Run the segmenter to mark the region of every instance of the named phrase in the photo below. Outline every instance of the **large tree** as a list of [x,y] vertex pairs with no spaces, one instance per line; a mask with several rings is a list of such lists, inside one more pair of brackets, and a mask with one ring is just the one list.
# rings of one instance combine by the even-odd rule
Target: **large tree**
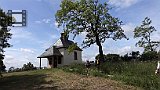
[[11,30],[7,27],[12,23],[12,17],[9,17],[5,12],[4,13],[2,9],[0,9],[0,72],[4,70],[5,68],[5,64],[4,66],[3,60],[5,55],[4,54],[4,48],[10,47],[11,46],[8,42],[8,41],[11,37],[12,34],[9,32]]
[[106,39],[111,38],[114,40],[125,38],[127,38],[126,37],[123,32],[124,32],[121,27],[122,21],[119,20],[119,19],[112,16],[109,13],[110,8],[109,7],[107,3],[99,3],[98,0],[63,0],[61,3],[60,8],[61,9],[57,11],[56,16],[56,20],[59,26],[63,26],[65,30],[64,30],[65,32],[74,34],[74,37],[72,38],[75,38],[75,36],[81,34],[82,32],[86,33],[85,39],[83,42],[83,48],[88,47],[89,47],[93,44],[97,44],[99,48],[100,60],[100,61],[104,61],[102,43],[104,43]]
[[136,27],[134,31],[134,38],[140,38],[140,39],[136,44],[136,46],[143,47],[145,52],[151,51],[155,51],[158,46],[160,45],[160,41],[156,41],[151,39],[151,34],[157,30],[152,26],[150,25],[152,22],[150,18],[146,17],[144,20],[143,22],[142,20],[142,25]]

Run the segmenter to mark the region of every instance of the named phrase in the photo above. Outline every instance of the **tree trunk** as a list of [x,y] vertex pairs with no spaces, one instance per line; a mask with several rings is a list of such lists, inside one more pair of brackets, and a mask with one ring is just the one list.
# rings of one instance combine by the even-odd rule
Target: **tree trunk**
[[150,51],[154,51],[152,46],[151,43],[150,32],[149,34],[149,38],[148,42],[150,49]]
[[102,45],[100,43],[99,48],[100,60],[100,62],[104,62],[104,57],[102,47]]
[[100,63],[104,62],[104,58],[102,46],[99,39],[98,35],[96,35],[96,43],[99,47],[99,51],[100,59],[99,57]]

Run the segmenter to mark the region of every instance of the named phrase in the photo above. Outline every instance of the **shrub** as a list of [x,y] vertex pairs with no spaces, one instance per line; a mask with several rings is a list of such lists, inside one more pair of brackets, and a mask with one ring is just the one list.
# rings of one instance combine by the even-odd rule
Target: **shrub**
[[115,62],[121,61],[120,55],[116,54],[107,54],[105,57],[106,61]]
[[36,69],[36,66],[35,68],[31,62],[28,63],[23,65],[22,69],[23,71],[34,70]]
[[[114,62],[121,61],[121,58],[119,54],[109,54],[105,55],[104,53],[104,57],[105,61],[109,61]],[[100,58],[100,57],[99,53],[95,58],[96,60]]]
[[72,63],[73,64],[61,67],[60,68],[67,72],[72,72],[80,74],[85,74],[86,73],[85,66],[84,64]]
[[96,69],[91,69],[89,72],[90,75],[95,76],[104,77],[106,75],[100,71]]
[[158,60],[158,53],[155,51],[147,51],[149,52],[144,52],[141,56],[140,60],[145,61],[149,60],[150,61],[154,60]]

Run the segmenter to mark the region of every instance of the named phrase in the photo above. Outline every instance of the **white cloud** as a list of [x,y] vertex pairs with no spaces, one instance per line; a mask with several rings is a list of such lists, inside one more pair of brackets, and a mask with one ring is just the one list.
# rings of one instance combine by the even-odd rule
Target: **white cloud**
[[131,37],[133,37],[134,33],[133,32],[135,27],[136,26],[131,23],[129,23],[124,25],[123,24],[122,29],[126,32],[124,32],[126,36],[130,38]]
[[94,61],[95,59],[96,54],[97,55],[99,51],[98,50],[98,46],[95,44],[91,46],[91,47],[83,49],[82,58],[83,61],[90,60],[90,61]]
[[53,45],[54,42],[50,41],[43,41],[39,44],[41,44],[41,48],[45,49],[44,50],[48,48],[52,45]]
[[141,0],[109,0],[109,4],[116,6],[116,7],[125,8],[130,6],[133,5],[139,1]]
[[38,24],[43,24],[41,23],[46,24],[47,24],[51,23],[52,19],[50,18],[51,19],[47,18],[43,18],[45,19],[34,21],[34,22]]
[[35,21],[35,23],[39,24],[43,22],[40,21]]
[[[7,49],[5,53],[4,63],[6,66],[8,70],[9,67],[13,67],[17,68],[17,67],[21,68],[23,65],[24,64],[28,63],[29,62],[33,63],[34,66],[39,67],[39,59],[36,57],[41,54],[41,52],[37,52],[37,51],[31,48],[19,48],[15,49],[9,48],[11,49]],[[42,66],[47,66],[47,60],[42,60]]]
[[24,48],[20,48],[20,51],[24,52],[33,53],[34,53],[34,51],[30,49]]
[[8,55],[5,56],[6,59],[10,59],[10,60],[14,59],[14,56]]
[[118,47],[108,48],[109,49],[104,48],[104,52],[105,54],[110,53],[123,55],[127,53],[131,53],[133,51],[138,51],[142,52],[143,50],[143,48],[132,46],[123,46],[122,48]]
[[13,30],[11,30],[12,35],[13,33],[12,37],[13,39],[17,38],[15,39],[19,38],[23,39],[21,38],[26,39],[27,39],[31,38],[32,34],[32,33],[26,30],[20,29],[18,28],[14,29],[13,27]]
[[[109,53],[113,54],[117,54],[124,55],[128,53],[131,53],[133,51],[140,51],[141,54],[143,50],[143,48],[137,47],[136,48],[133,44],[133,46],[129,46],[117,47],[113,45],[113,47],[108,47],[107,49],[106,45],[103,45],[103,53],[105,54],[109,54]],[[94,44],[94,46],[93,44],[90,48],[84,49],[83,48],[82,59],[83,61],[90,60],[90,61],[94,61],[95,59],[95,57],[98,53],[99,55],[99,50],[98,46]],[[113,43],[109,43],[107,44],[111,44]]]
[[51,19],[43,19],[42,21],[47,24],[48,23],[52,22],[51,21]]
[[160,41],[160,32],[157,31],[153,33],[151,37],[152,40],[155,41]]
[[57,27],[58,27],[58,23],[56,22],[53,24]]
[[54,34],[55,35],[51,35],[51,38],[55,40],[56,39],[60,38],[60,36],[58,36]]
[[56,27],[56,29],[58,32],[63,31],[63,27],[58,27],[58,23],[55,21],[53,26],[51,23],[51,27],[52,25],[55,29]]

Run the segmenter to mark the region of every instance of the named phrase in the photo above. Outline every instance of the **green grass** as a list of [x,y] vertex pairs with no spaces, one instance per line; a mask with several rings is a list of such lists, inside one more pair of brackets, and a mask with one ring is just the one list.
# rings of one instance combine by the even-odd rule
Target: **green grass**
[[[149,61],[147,62],[116,62],[118,63],[108,62],[106,63],[101,67],[101,71],[98,71],[96,68],[92,67],[89,72],[90,75],[95,76],[110,78],[111,79],[124,82],[126,84],[140,87],[146,90],[160,90],[160,75],[155,75],[155,71],[157,63],[156,61],[149,62]],[[61,68],[66,71],[82,74],[86,74],[86,67],[85,69],[84,65],[73,65],[66,68],[66,67]],[[110,75],[112,76],[107,76]]]
[[[40,89],[50,89],[48,88],[39,87],[40,84],[47,84],[49,83],[45,80],[46,74],[47,71],[48,73],[48,70],[35,70],[33,71],[28,71],[20,72],[16,72],[4,74],[2,78],[0,78],[0,89],[3,90],[25,90],[23,89],[27,90]],[[52,88],[56,89],[56,87],[54,88],[53,86]]]
[[[128,88],[135,89],[134,87],[126,86],[124,84],[142,88],[146,90],[160,90],[160,74],[159,76],[154,74],[156,68],[157,62],[153,61],[154,62],[119,62],[115,63],[109,62],[106,63],[102,66],[100,72],[96,67],[92,67],[87,71],[87,70],[83,64],[73,64],[69,66],[65,66],[60,68],[61,69],[55,69],[37,70],[31,71],[17,72],[2,74],[5,76],[2,78],[0,78],[0,89],[3,90],[21,90],[28,89],[26,90],[41,89],[45,90],[48,89],[81,89],[92,90],[96,88],[100,88],[104,89],[105,88],[100,86],[104,84],[107,88],[111,86],[115,89],[116,88],[123,88],[122,90],[125,88],[128,89]],[[110,81],[110,79],[118,81],[125,83],[123,84],[117,84],[113,81]],[[71,72],[72,73],[67,73],[67,72]],[[89,74],[89,76],[86,75]]]
[[[0,90],[58,90],[56,89],[65,90],[75,90],[79,89],[82,90],[104,90],[107,88],[111,90],[135,90],[139,89],[139,88],[127,85],[124,85],[123,83],[108,79],[104,78],[98,77],[89,76],[76,74],[64,72],[62,69],[48,69],[44,70],[36,70],[32,71],[16,72],[3,74],[4,77],[0,78]],[[78,68],[82,67],[79,64]],[[73,72],[77,71],[80,73],[78,69]],[[98,74],[100,73],[94,72]],[[67,70],[66,68],[65,70]],[[69,70],[69,67],[68,68]]]
[[109,74],[113,75],[112,79],[117,80],[119,80],[125,82],[127,84],[141,87],[145,89],[146,90],[160,90],[160,76],[155,75],[155,71],[157,63],[155,62],[129,62],[127,63],[106,63],[105,67],[106,65],[107,67],[105,68],[109,68],[110,66],[109,73]]

